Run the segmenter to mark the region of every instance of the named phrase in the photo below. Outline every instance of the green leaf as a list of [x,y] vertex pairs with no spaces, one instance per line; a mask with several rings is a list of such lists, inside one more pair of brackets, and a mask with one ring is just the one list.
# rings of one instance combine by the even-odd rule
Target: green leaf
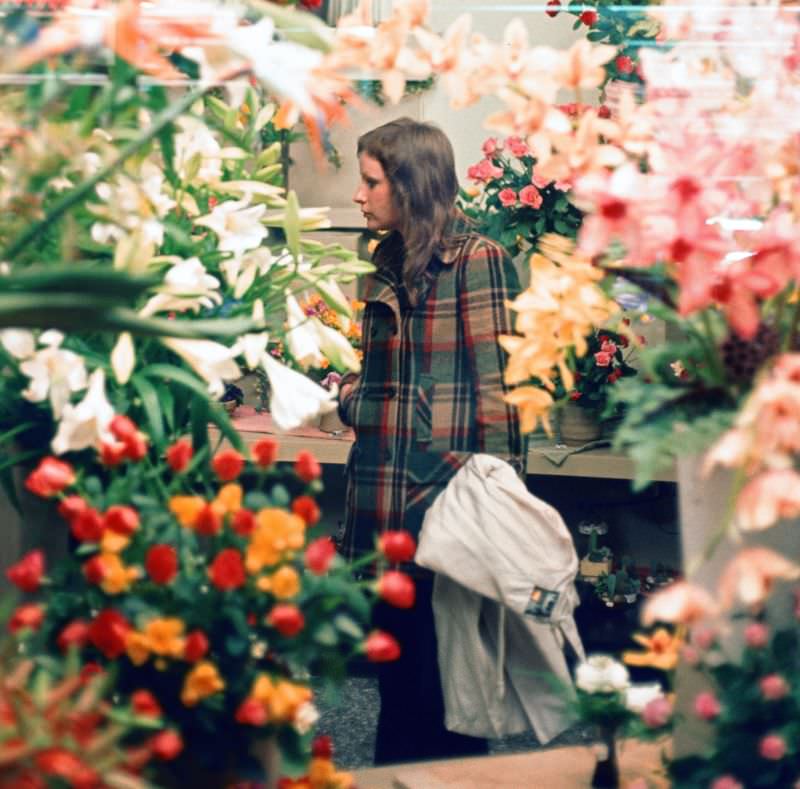
[[148,419],[149,435],[158,450],[163,450],[165,443],[162,412],[158,394],[154,386],[147,378],[140,374],[136,374],[131,378],[130,382],[137,392],[142,402],[142,406]]
[[216,425],[222,434],[237,451],[244,453],[245,449],[244,443],[240,434],[233,425],[227,413],[220,407],[208,408],[208,415],[209,421]]
[[284,216],[283,227],[286,237],[287,247],[292,255],[296,258],[300,255],[300,227],[299,202],[296,194],[294,190],[290,190],[287,196],[285,211]]
[[313,637],[315,642],[323,646],[333,647],[338,643],[339,637],[332,623],[324,622],[315,629]]
[[359,625],[350,617],[345,614],[338,614],[334,619],[334,624],[337,629],[346,635],[350,636],[353,640],[361,640],[364,636],[364,629]]

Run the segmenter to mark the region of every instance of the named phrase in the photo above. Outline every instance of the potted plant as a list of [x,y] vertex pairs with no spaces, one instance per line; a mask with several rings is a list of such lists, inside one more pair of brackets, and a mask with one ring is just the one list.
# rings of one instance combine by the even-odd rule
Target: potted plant
[[635,602],[640,590],[640,580],[632,576],[624,568],[614,572],[601,574],[595,584],[595,593],[609,608],[621,603],[631,604]]
[[589,544],[588,553],[580,560],[579,571],[582,580],[592,582],[602,575],[610,572],[612,560],[612,551],[606,546],[598,546],[598,536],[607,533],[608,526],[603,522],[593,523],[584,521],[579,524],[580,533],[589,535]]

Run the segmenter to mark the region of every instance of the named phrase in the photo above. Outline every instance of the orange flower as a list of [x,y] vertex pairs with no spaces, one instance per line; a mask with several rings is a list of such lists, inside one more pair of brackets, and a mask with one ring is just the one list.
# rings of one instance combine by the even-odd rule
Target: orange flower
[[120,554],[130,543],[130,538],[126,536],[107,529],[103,533],[100,542],[101,551],[105,554]]
[[220,488],[216,497],[212,503],[213,508],[221,515],[236,514],[242,507],[243,491],[240,485],[236,483],[229,483]]
[[221,691],[225,688],[225,683],[214,664],[205,661],[196,664],[186,677],[181,694],[181,700],[187,706],[193,706],[203,699]]
[[279,679],[275,684],[269,676],[262,674],[256,678],[250,696],[264,705],[268,710],[270,720],[276,722],[287,722],[293,719],[298,709],[312,698],[312,691],[307,687]]
[[138,571],[136,568],[126,567],[116,553],[101,553],[99,558],[103,569],[103,576],[99,586],[109,595],[119,594],[128,590],[131,584],[138,576]]
[[638,643],[645,648],[646,652],[635,652],[627,651],[623,653],[623,661],[632,666],[646,666],[665,671],[671,671],[676,667],[683,640],[680,635],[670,633],[666,628],[658,628],[650,637],[638,632],[631,637]]
[[270,508],[259,511],[256,517],[256,527],[251,536],[251,540],[246,552],[246,568],[252,574],[257,573],[263,568],[277,564],[287,551],[298,550],[303,547],[305,539],[305,523],[301,517],[279,509]]
[[199,496],[191,496],[179,495],[172,497],[169,501],[169,508],[182,526],[190,528],[194,526],[200,513],[206,505],[205,500]]
[[177,658],[182,658],[185,640],[184,635],[185,624],[180,618],[156,618],[149,621],[143,630],[148,648],[152,653],[162,656]]
[[149,642],[145,634],[132,630],[127,633],[125,641],[125,650],[130,660],[137,666],[143,665],[148,659],[150,655]]
[[287,599],[293,597],[299,593],[300,589],[300,579],[299,575],[295,569],[288,565],[284,565],[275,573],[271,577],[271,590],[274,596],[279,599]]

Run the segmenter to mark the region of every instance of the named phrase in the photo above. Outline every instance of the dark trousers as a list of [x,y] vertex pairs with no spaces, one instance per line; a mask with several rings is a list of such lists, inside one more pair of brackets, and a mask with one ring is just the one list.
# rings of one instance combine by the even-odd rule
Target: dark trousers
[[416,602],[412,609],[397,609],[380,602],[374,611],[375,626],[394,635],[401,645],[402,654],[397,661],[380,665],[378,674],[381,705],[377,729],[374,761],[376,765],[423,760],[482,755],[489,753],[487,739],[471,737],[448,731],[444,725],[444,705],[438,665],[436,637],[432,605],[433,576],[416,577]]

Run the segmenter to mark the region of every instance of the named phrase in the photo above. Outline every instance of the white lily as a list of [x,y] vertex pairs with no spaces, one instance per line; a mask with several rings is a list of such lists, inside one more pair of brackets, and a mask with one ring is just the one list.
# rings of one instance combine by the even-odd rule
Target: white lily
[[58,430],[51,443],[51,449],[57,456],[70,451],[76,451],[89,447],[99,448],[102,442],[113,440],[108,427],[114,416],[114,410],[105,394],[105,374],[101,367],[90,375],[88,390],[83,399],[76,405],[69,404],[65,406]]
[[270,383],[270,414],[276,426],[280,429],[286,431],[302,426],[318,416],[333,411],[336,407],[337,390],[328,391],[300,373],[293,370],[279,362],[268,353],[263,353],[261,361]]
[[[247,368],[251,370],[259,366],[261,357],[266,350],[269,339],[269,334],[265,330],[264,332],[248,333],[242,336],[237,342],[235,347],[239,354],[244,355]],[[253,305],[252,317],[255,322],[263,323],[265,315],[263,303],[261,299],[256,299]]]
[[195,224],[207,227],[216,233],[219,240],[218,247],[220,251],[229,251],[239,255],[258,246],[267,235],[267,231],[261,221],[267,208],[263,205],[251,206],[249,195],[240,201],[226,201],[219,204],[208,214],[196,220]]
[[[87,373],[83,358],[74,352],[59,348],[60,339],[35,352],[20,364],[20,371],[30,378],[29,386],[21,393],[23,397],[32,402],[42,402],[49,398],[54,417],[60,419],[69,402],[72,393],[85,389],[87,385]],[[46,332],[40,339],[46,338]]]
[[139,314],[146,317],[162,311],[175,311],[182,312],[190,310],[197,312],[201,307],[208,308],[223,301],[219,289],[219,280],[209,274],[201,261],[196,256],[174,264],[167,272],[160,292],[150,298]]
[[304,369],[313,366],[318,367],[324,365],[325,357],[321,351],[319,341],[319,333],[310,318],[305,314],[294,296],[290,294],[286,298],[287,325],[286,340],[289,352],[296,362]]
[[183,117],[177,122],[181,130],[175,137],[175,168],[181,179],[192,183],[216,184],[222,177],[221,147],[207,125],[193,118]]
[[236,346],[230,348],[220,343],[208,340],[196,339],[187,339],[166,337],[161,340],[163,344],[186,361],[195,372],[208,383],[208,390],[211,397],[219,398],[224,392],[224,382],[234,380],[241,376],[241,372],[233,357],[239,354]]
[[316,317],[312,317],[311,322],[316,332],[321,352],[331,363],[334,367],[340,370],[344,368],[354,372],[360,372],[361,366],[360,360],[354,348],[343,334],[331,327],[325,325]]
[[25,359],[33,355],[36,345],[35,337],[31,331],[17,328],[9,328],[0,332],[0,343],[7,352],[16,359]]
[[111,365],[117,382],[121,385],[126,384],[132,375],[135,365],[135,349],[131,334],[128,332],[123,332],[119,336],[114,348],[111,353],[110,358]]
[[221,262],[220,267],[225,275],[226,280],[229,286],[234,289],[234,298],[241,299],[253,284],[257,276],[264,276],[277,260],[268,247],[259,247],[246,253],[240,257],[235,257]]

